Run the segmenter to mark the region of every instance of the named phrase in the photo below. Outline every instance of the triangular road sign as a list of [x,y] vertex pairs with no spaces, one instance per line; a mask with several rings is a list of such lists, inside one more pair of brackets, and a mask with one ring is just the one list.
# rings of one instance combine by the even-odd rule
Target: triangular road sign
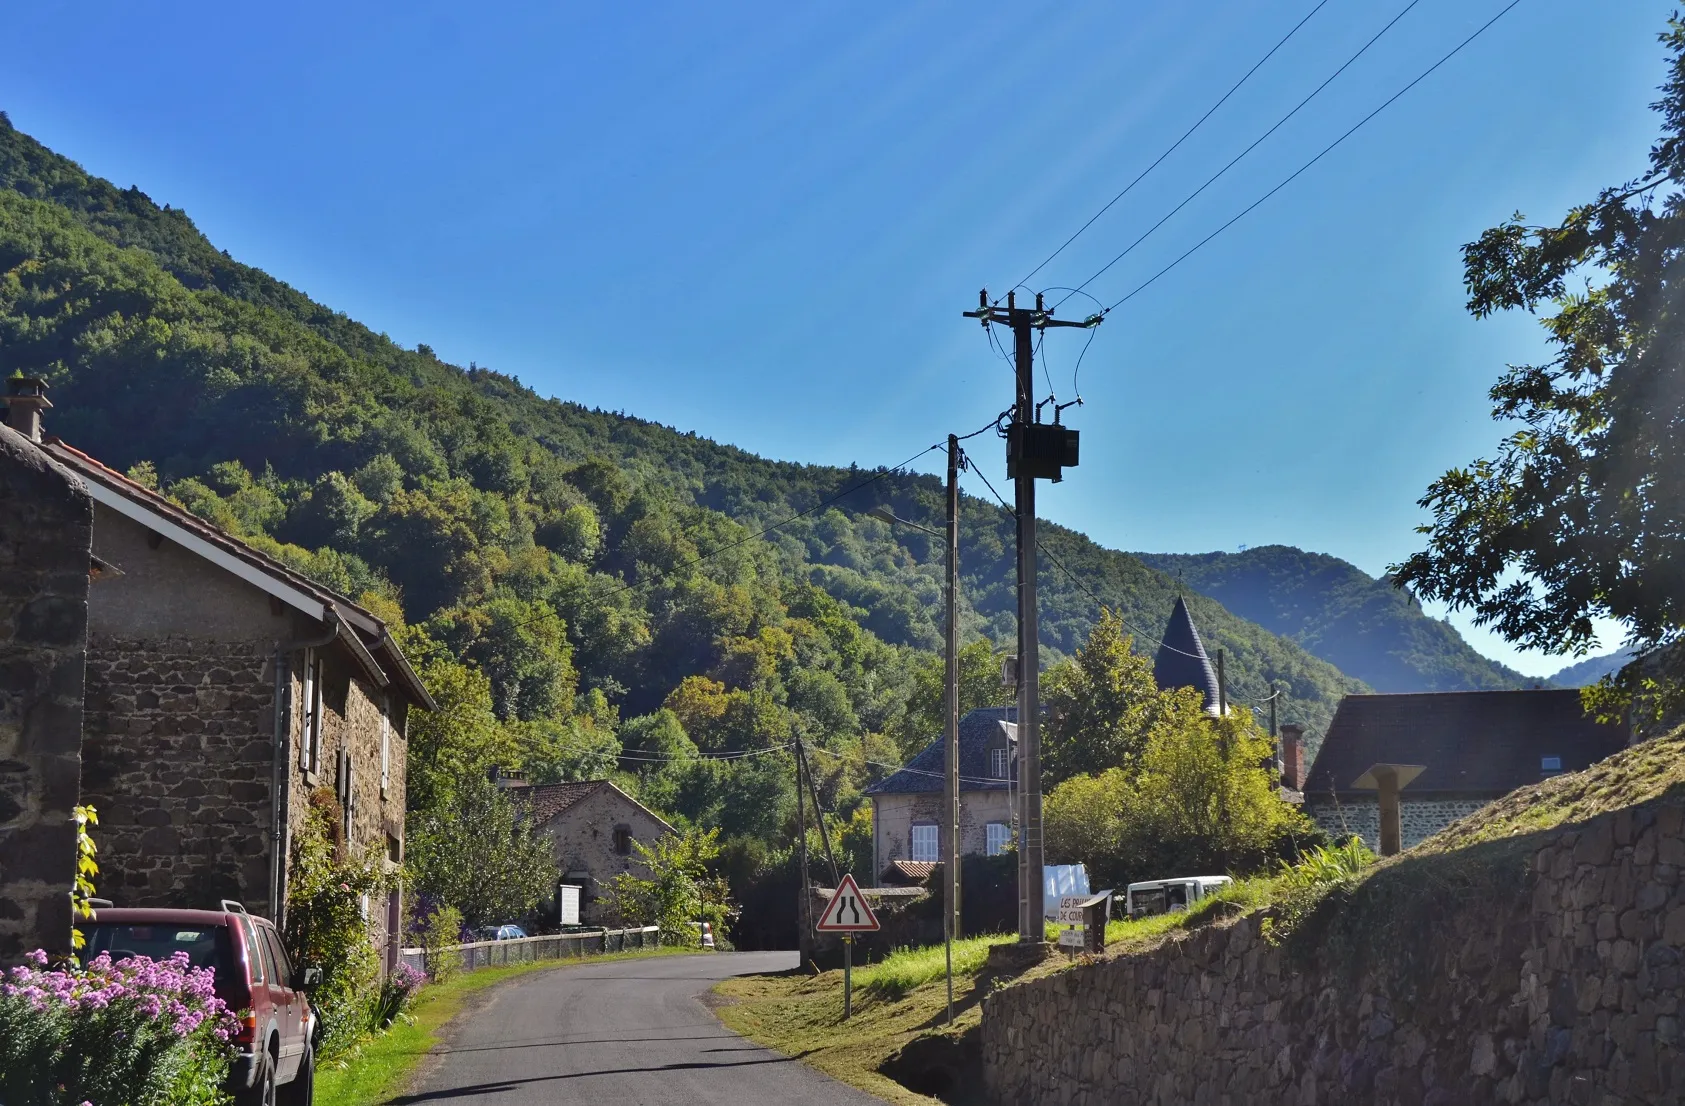
[[816,930],[822,932],[874,932],[880,928],[880,924],[868,904],[865,897],[851,874],[845,874],[826,908],[816,924]]

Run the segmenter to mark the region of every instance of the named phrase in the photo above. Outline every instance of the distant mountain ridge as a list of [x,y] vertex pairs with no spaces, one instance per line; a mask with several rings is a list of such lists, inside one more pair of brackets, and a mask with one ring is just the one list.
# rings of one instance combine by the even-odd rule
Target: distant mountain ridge
[[[360,587],[371,572],[394,584],[412,621],[456,611],[473,621],[496,603],[552,604],[564,619],[585,688],[604,691],[626,718],[651,711],[683,677],[710,674],[738,683],[761,679],[751,658],[784,648],[781,637],[742,637],[792,617],[781,609],[814,584],[840,603],[874,640],[927,657],[940,644],[940,549],[921,533],[863,517],[876,504],[914,520],[939,520],[944,496],[935,476],[773,461],[656,423],[541,396],[504,373],[443,363],[425,345],[410,350],[214,247],[183,212],[95,177],[0,119],[0,369],[46,376],[56,401],[49,429],[120,469],[144,462],[212,517],[237,513],[246,532],[289,543]],[[1063,526],[1041,529],[1040,634],[1048,664],[1078,649],[1105,603],[1131,623],[1138,650],[1152,656],[1177,594],[1172,578]],[[1201,596],[1189,604],[1209,647],[1226,649],[1231,689],[1238,700],[1286,687],[1290,718],[1319,731],[1343,695],[1367,685]],[[995,503],[966,497],[962,517],[962,630],[1011,649],[1016,630],[1012,515]],[[894,722],[900,677],[851,670],[848,692],[873,731]],[[767,695],[798,697],[771,682]],[[585,600],[587,587],[613,601]]]
[[1622,649],[1605,655],[1590,657],[1568,665],[1559,670],[1551,676],[1551,682],[1560,687],[1584,687],[1598,682],[1605,676],[1617,672],[1634,658],[1634,654],[1629,650]]
[[1172,554],[1135,553],[1142,562],[1181,579],[1188,587],[1221,603],[1230,611],[1292,641],[1380,692],[1499,690],[1533,686],[1538,682],[1476,652],[1450,624],[1429,617],[1413,595],[1336,557],[1282,545],[1268,545],[1236,553]]

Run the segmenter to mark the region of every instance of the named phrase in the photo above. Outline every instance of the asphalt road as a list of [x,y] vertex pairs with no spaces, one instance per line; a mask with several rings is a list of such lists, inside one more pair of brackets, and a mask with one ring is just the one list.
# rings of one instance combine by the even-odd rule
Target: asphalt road
[[601,1106],[784,1106],[797,1103],[818,1106],[867,1106],[881,1102],[793,1060],[757,1046],[725,1028],[701,1000],[714,983],[729,976],[792,969],[797,955],[793,953],[724,953],[622,960],[521,976],[491,989],[486,1002],[460,1016],[429,1060],[416,1092],[393,1101],[397,1104],[532,1106],[578,1102]]

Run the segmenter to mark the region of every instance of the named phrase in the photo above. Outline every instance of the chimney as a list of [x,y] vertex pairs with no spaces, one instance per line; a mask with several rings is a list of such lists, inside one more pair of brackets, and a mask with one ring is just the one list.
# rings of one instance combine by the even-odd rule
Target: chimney
[[53,406],[46,397],[46,385],[42,379],[15,375],[7,380],[7,399],[8,405],[7,424],[14,430],[35,443],[41,441],[41,410]]
[[1285,723],[1279,726],[1282,755],[1282,783],[1291,790],[1302,791],[1305,783],[1305,768],[1303,750],[1303,740],[1304,726],[1292,723]]

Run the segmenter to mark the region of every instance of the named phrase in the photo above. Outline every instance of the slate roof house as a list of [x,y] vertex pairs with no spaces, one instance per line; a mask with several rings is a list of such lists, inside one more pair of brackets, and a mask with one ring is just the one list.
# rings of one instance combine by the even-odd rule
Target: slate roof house
[[[432,710],[434,703],[379,617],[196,517],[155,492],[39,429],[44,388],[33,397],[10,396],[9,422],[24,426],[33,449],[76,480],[91,502],[92,557],[107,567],[87,593],[79,799],[100,812],[98,894],[126,906],[200,906],[228,897],[278,921],[284,907],[291,845],[312,804],[329,809],[335,839],[400,864],[403,855],[407,712],[412,705]],[[366,904],[373,937],[395,953],[396,896],[384,904]]]
[[1581,770],[1627,746],[1626,727],[1599,723],[1585,714],[1577,690],[1535,690],[1352,695],[1343,698],[1303,785],[1305,812],[1336,837],[1359,833],[1371,849],[1379,850],[1380,826],[1378,795],[1371,770],[1375,765],[1401,765],[1399,794],[1402,847],[1408,848],[1514,789],[1552,775]]
[[1218,714],[1221,700],[1217,676],[1184,599],[1178,595],[1154,661],[1154,681],[1161,690],[1184,687],[1194,688],[1202,693],[1205,710],[1214,716]]
[[[946,759],[944,738],[938,738],[895,773],[866,790],[873,804],[873,868],[878,884],[909,885],[928,875],[934,864],[943,860],[940,830]],[[970,711],[961,718],[959,727],[960,821],[960,853],[995,855],[1008,849],[1012,839],[1011,779],[1015,770],[1017,707],[992,707]]]
[[638,857],[632,843],[652,844],[657,838],[675,833],[675,828],[606,779],[543,785],[516,784],[518,796],[527,804],[536,831],[550,839],[562,875],[561,882],[581,886],[580,922],[588,925],[608,922],[605,897],[613,877],[630,871],[647,875],[647,867]]

